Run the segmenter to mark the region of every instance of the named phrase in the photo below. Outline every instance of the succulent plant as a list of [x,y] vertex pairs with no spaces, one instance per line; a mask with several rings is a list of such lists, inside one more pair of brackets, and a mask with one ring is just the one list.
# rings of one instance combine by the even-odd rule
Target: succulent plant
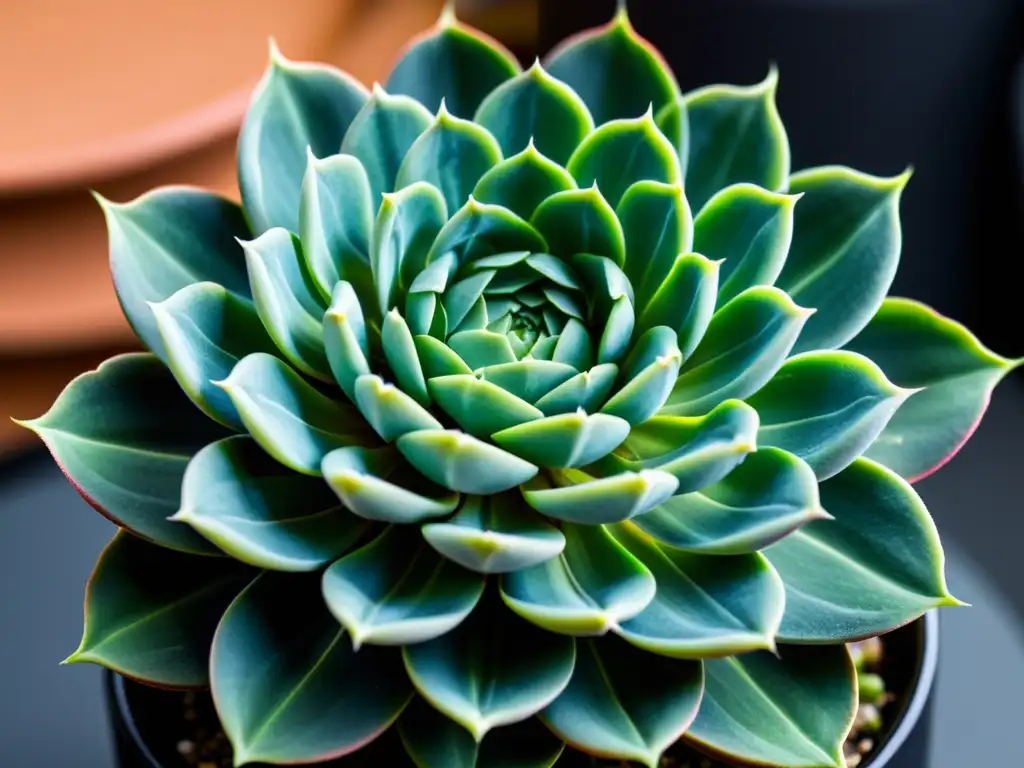
[[946,462],[975,429],[996,383],[1017,364],[985,349],[967,330],[914,301],[886,297],[900,254],[899,200],[910,173],[882,179],[839,166],[791,172],[787,138],[775,105],[776,71],[754,87],[714,86],[682,95],[671,71],[620,11],[610,24],[574,37],[525,71],[499,44],[459,23],[449,9],[434,28],[411,43],[386,82],[369,89],[331,67],[287,61],[276,47],[244,121],[238,148],[241,205],[201,190],[163,187],[124,205],[100,199],[109,228],[112,275],[125,314],[148,352],[120,355],[72,381],[47,414],[30,422],[84,498],[120,526],[87,587],[84,638],[69,661],[97,663],[143,682],[175,688],[209,687],[238,764],[319,762],[354,752],[395,726],[414,763],[429,768],[554,765],[565,748],[656,766],[663,752],[679,739],[726,759],[789,768],[839,766],[857,702],[857,674],[846,643],[887,632],[955,599],[947,592],[937,531],[911,483]]

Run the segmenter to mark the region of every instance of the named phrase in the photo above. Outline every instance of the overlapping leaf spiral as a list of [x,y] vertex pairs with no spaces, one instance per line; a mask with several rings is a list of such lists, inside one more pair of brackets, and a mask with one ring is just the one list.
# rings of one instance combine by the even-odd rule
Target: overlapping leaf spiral
[[162,188],[125,205],[105,202],[115,283],[128,319],[151,353],[120,356],[73,381],[48,414],[32,423],[85,497],[124,528],[105,551],[89,588],[85,638],[74,656],[159,685],[210,685],[238,763],[323,761],[355,751],[396,723],[410,758],[421,766],[553,765],[566,743],[587,752],[654,765],[681,736],[718,754],[794,768],[839,765],[857,691],[844,641],[885,632],[953,599],[945,588],[939,537],[909,483],[942,462],[970,435],[996,382],[1015,364],[987,351],[962,328],[907,300],[885,299],[900,252],[898,200],[908,175],[884,179],[833,166],[790,174],[788,143],[774,103],[777,73],[755,87],[715,86],[682,96],[670,71],[620,13],[610,25],[578,37],[525,71],[499,46],[447,16],[407,50],[385,86],[370,90],[331,68],[289,62],[275,49],[240,136],[241,206],[196,190]]

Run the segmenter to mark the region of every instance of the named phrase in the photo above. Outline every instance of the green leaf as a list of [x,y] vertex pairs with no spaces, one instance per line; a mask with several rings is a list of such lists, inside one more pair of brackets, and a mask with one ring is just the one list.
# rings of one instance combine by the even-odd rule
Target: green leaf
[[670,271],[645,306],[637,326],[637,332],[642,333],[658,326],[665,326],[676,331],[679,350],[683,360],[688,359],[701,341],[713,317],[718,289],[721,262],[710,260],[699,254],[691,253],[679,255],[670,266]]
[[460,331],[449,337],[448,345],[455,354],[472,370],[516,362],[517,358],[506,335],[484,330]]
[[470,614],[484,592],[484,578],[439,555],[429,547],[416,530],[406,526],[390,526],[371,542],[337,561],[324,572],[322,584],[323,595],[329,609],[350,635],[354,649],[365,645],[408,645],[428,641],[452,631]]
[[211,383],[227,376],[239,359],[252,352],[275,353],[276,347],[266,332],[253,305],[214,283],[202,282],[181,289],[168,299],[151,306],[168,366],[183,390],[206,415],[232,429],[242,430],[242,424],[234,407],[224,393]]
[[425,524],[421,530],[429,544],[446,557],[472,570],[483,573],[501,573],[521,570],[556,557],[565,547],[565,538],[562,532],[525,508],[517,492],[491,496],[466,496],[457,514],[449,522]]
[[635,526],[664,544],[684,550],[711,555],[732,555],[759,551],[813,520],[831,517],[820,506],[817,481],[811,468],[797,457],[780,449],[768,447],[750,454],[724,478],[691,492],[674,496],[659,507],[633,520]]
[[758,412],[761,421],[758,436],[758,443],[784,449],[805,460],[822,480],[835,475],[863,453],[884,428],[898,408],[914,392],[896,387],[870,359],[849,351],[806,352],[788,360],[764,387],[746,401]]
[[435,338],[425,335],[418,335],[414,337],[416,351],[427,380],[445,375],[472,374],[473,372],[461,357],[453,351],[443,342]]
[[88,503],[117,524],[164,547],[199,554],[213,554],[218,550],[187,526],[167,520],[178,509],[182,479],[189,459],[204,446],[231,433],[205,416],[186,397],[170,373],[153,354],[133,353],[115,356],[101,364],[98,369],[81,374],[67,385],[46,414],[22,424],[39,435],[72,485]]
[[793,236],[794,226],[794,209],[801,196],[775,193],[750,183],[739,183],[727,187],[714,195],[702,208],[694,221],[693,249],[715,260],[724,260],[720,268],[718,306],[722,306],[749,287],[774,284],[783,269]]
[[539,232],[524,220],[502,206],[482,203],[471,197],[454,214],[437,237],[425,262],[429,264],[440,259],[448,252],[456,253],[459,265],[489,256],[523,251],[541,253],[547,251],[547,244]]
[[485,380],[528,402],[535,402],[565,382],[577,375],[576,370],[568,365],[551,361],[531,359],[485,367],[477,372]]
[[535,566],[505,574],[501,583],[501,595],[509,608],[532,623],[550,632],[580,636],[602,635],[641,612],[654,598],[656,585],[652,573],[601,525],[578,525],[570,523],[563,526],[566,546],[559,556]]
[[579,467],[589,464],[606,455],[619,446],[631,431],[629,423],[619,418],[600,413],[589,415],[581,409],[576,412],[548,417],[512,426],[492,434],[492,439],[501,447],[539,466],[553,468]]
[[566,746],[535,718],[489,731],[479,744],[467,730],[436,710],[421,697],[417,697],[406,710],[397,726],[407,752],[418,768],[553,768]]
[[480,742],[491,729],[523,721],[547,706],[568,685],[575,661],[575,641],[572,637],[552,635],[515,615],[496,599],[492,598],[482,603],[468,618],[451,632],[433,640],[404,647],[403,655],[409,676],[421,695],[438,710],[468,730],[476,742]]
[[953,457],[973,434],[986,410],[994,387],[1022,361],[1004,358],[988,350],[963,326],[910,299],[888,298],[868,325],[846,347],[865,355],[879,365],[889,379],[901,387],[923,388],[902,405],[874,443],[868,449],[866,455],[914,482],[926,477]]
[[731,761],[769,763],[780,768],[841,768],[846,765],[842,745],[852,725],[857,704],[856,677],[848,651],[844,646],[826,647],[782,647],[780,658],[764,652],[705,662],[705,691],[699,714],[683,738],[701,749]]
[[403,95],[391,95],[375,83],[369,99],[352,121],[340,146],[341,153],[353,156],[359,160],[366,172],[371,190],[371,204],[375,209],[384,193],[394,192],[399,165],[414,142],[432,123],[433,117],[431,112],[414,99]]
[[354,391],[355,402],[361,414],[385,442],[392,442],[403,434],[420,429],[442,429],[442,425],[431,413],[400,389],[391,384],[384,382],[378,375],[368,374],[359,377],[355,382]]
[[369,360],[370,350],[366,324],[360,301],[351,284],[341,280],[334,288],[332,301],[323,318],[324,347],[330,368],[336,381],[350,401],[354,401],[356,380],[361,376],[370,373]]
[[604,476],[625,471],[661,470],[674,476],[679,484],[675,494],[690,493],[720,480],[727,475],[753,451],[759,421],[757,411],[741,401],[729,399],[704,416],[696,417],[657,416],[633,428],[628,438],[615,453],[594,466]]
[[198,282],[216,282],[240,301],[251,298],[244,257],[236,239],[249,237],[249,229],[241,210],[235,203],[207,192],[181,187],[166,187],[149,192],[126,204],[118,204],[96,196],[104,214],[108,231],[111,273],[119,302],[132,329],[146,347],[162,358],[166,357],[151,305],[166,300],[182,288]]
[[355,409],[321,394],[283,362],[269,355],[257,353],[248,356],[237,364],[228,378],[218,384],[230,397],[248,431],[264,450],[282,464],[302,474],[320,476],[320,463],[325,455],[336,448],[346,446],[368,446],[377,442],[373,432]]
[[573,177],[562,167],[538,152],[531,140],[525,149],[501,162],[483,175],[473,191],[474,198],[486,204],[501,205],[527,221],[542,201],[556,193],[577,188]]
[[790,170],[790,153],[788,139],[776,106],[777,71],[773,66],[762,83],[751,86],[713,85],[686,94],[683,98],[689,131],[688,138],[689,159],[687,163],[686,184],[687,197],[693,210],[699,210],[718,192],[728,186],[743,182],[755,184],[769,190],[784,189]]
[[638,35],[629,20],[624,5],[620,5],[618,14],[610,24],[592,29],[567,39],[549,54],[544,64],[552,76],[567,83],[582,97],[598,126],[615,119],[639,117],[651,106],[657,110],[678,98],[679,90],[673,74],[662,57],[650,43]]
[[947,590],[943,570],[944,557],[936,528],[920,498],[906,481],[874,462],[862,458],[820,485],[821,505],[835,518],[807,524],[764,552],[787,584],[786,609],[778,639],[783,642],[836,643],[876,635],[908,623],[934,607],[960,604]]
[[346,755],[371,742],[391,726],[413,695],[397,649],[366,645],[356,653],[349,638],[325,606],[321,593],[319,574],[281,574],[266,571],[236,598],[224,615],[217,630],[210,660],[211,689],[218,716],[233,748],[235,766],[256,762],[283,764],[325,761]]
[[537,207],[529,221],[544,236],[551,253],[564,259],[583,253],[607,257],[620,267],[625,261],[625,241],[623,231],[612,207],[595,186],[587,189],[569,190],[552,195]]
[[427,407],[432,403],[427,389],[425,376],[419,361],[411,331],[406,322],[396,308],[388,312],[384,320],[382,332],[382,343],[386,359],[401,389],[423,407]]
[[381,314],[385,314],[391,309],[401,305],[408,287],[426,264],[427,255],[435,239],[447,220],[447,209],[444,198],[438,189],[424,182],[411,185],[397,192],[384,195],[375,222],[371,255],[371,267]]
[[503,450],[457,430],[422,430],[405,434],[397,440],[397,447],[412,465],[435,483],[458,492],[476,494],[492,494],[518,486],[537,474],[537,467]]
[[211,444],[196,454],[190,462],[183,478],[181,507],[172,519],[189,525],[232,557],[258,568],[285,571],[314,571],[327,565],[351,547],[366,529],[365,522],[346,511],[327,485],[320,480],[295,473],[275,461],[249,436],[236,436]]
[[486,129],[468,120],[461,119],[448,112],[443,100],[432,125],[417,138],[403,160],[396,177],[396,187],[400,189],[416,182],[428,182],[441,191],[449,211],[457,210],[464,204],[482,176],[502,160],[501,150],[497,142]]
[[415,472],[403,461],[391,445],[376,449],[367,449],[355,447],[337,449],[326,455],[320,465],[324,478],[348,509],[365,519],[395,523],[414,523],[429,519],[448,516],[455,510],[459,500],[458,494],[431,485]]
[[561,165],[565,164],[576,148],[594,128],[594,122],[587,107],[574,90],[550,75],[537,60],[529,69],[494,89],[482,102],[473,120],[488,129],[498,141],[506,157],[510,157],[535,143],[539,152]]
[[617,540],[649,570],[657,584],[657,590],[651,602],[639,613],[615,629],[630,643],[647,651],[679,659],[695,659],[720,657],[757,650],[775,651],[774,636],[782,619],[785,596],[781,579],[765,558],[757,553],[722,557],[684,552],[660,547],[631,525],[624,523],[613,527]]
[[330,369],[324,349],[323,318],[326,306],[311,280],[302,260],[301,245],[297,237],[282,228],[274,228],[267,231],[254,241],[241,243],[244,251],[257,312],[271,338],[289,362],[304,373],[322,380],[331,381]]
[[230,559],[191,556],[156,546],[120,530],[104,549],[88,582],[85,600],[85,626],[80,646],[64,663],[95,663],[149,684],[179,688],[204,687],[208,684],[208,657],[216,626],[226,607],[254,574]]
[[570,469],[553,471],[522,487],[522,494],[528,504],[546,516],[569,522],[593,525],[623,521],[644,513],[658,506],[675,493],[678,483],[672,475],[659,470],[626,471],[615,475],[596,479],[584,472]]
[[485,379],[479,379],[472,375],[437,376],[429,381],[429,389],[437,404],[468,433],[477,437],[485,438],[510,427],[543,418],[543,413],[533,406],[499,386]]
[[238,174],[242,200],[246,215],[257,235],[275,227],[282,227],[296,234],[299,230],[299,200],[308,149],[319,158],[337,153],[348,127],[368,99],[369,93],[356,79],[338,69],[322,64],[298,63],[287,60],[272,42],[270,52],[270,64],[253,97],[243,123],[238,146]]
[[572,746],[600,757],[638,761],[648,768],[657,768],[664,751],[679,739],[697,715],[704,686],[702,663],[669,659],[637,649],[612,635],[598,639],[578,641],[576,665],[568,687],[541,715],[541,719],[561,738]]
[[469,120],[487,95],[521,71],[516,58],[496,40],[456,21],[453,8],[446,7],[435,27],[419,37],[406,49],[390,74],[386,85],[388,92],[412,96],[430,110],[435,110],[446,101],[453,113]]
[[548,416],[572,412],[582,407],[587,412],[597,411],[604,402],[614,386],[618,373],[618,367],[611,363],[597,365],[589,370],[579,373],[556,387],[535,402],[536,407]]
[[551,357],[553,362],[569,365],[579,371],[587,370],[594,362],[593,341],[584,324],[575,318],[570,317],[557,339]]
[[659,326],[652,329],[639,339],[625,364],[625,379],[627,383],[603,405],[600,412],[622,418],[634,427],[644,423],[660,410],[673,390],[680,369],[681,353],[676,345],[675,334],[667,327]]
[[612,207],[618,206],[628,188],[640,181],[662,182],[669,185],[681,183],[681,171],[674,147],[655,125],[652,111],[649,107],[641,117],[614,120],[601,125],[580,144],[568,161],[567,169],[581,188],[593,185],[599,187]]
[[624,232],[626,251],[624,270],[634,290],[636,305],[644,309],[671,271],[678,256],[690,252],[693,242],[693,218],[680,184],[668,184],[655,180],[641,180],[626,189],[615,210]]
[[684,363],[674,387],[661,413],[667,415],[693,415],[705,413],[728,399],[742,399],[755,392],[771,379],[791,351],[813,310],[798,306],[780,289],[762,286],[748,289],[715,313],[697,349]]
[[881,305],[896,273],[902,242],[899,209],[900,196],[910,177],[910,170],[891,178],[875,177],[846,168],[833,166],[811,169],[792,175],[789,190],[803,196],[794,213],[794,234],[784,268],[776,283],[796,301],[819,309],[819,314],[809,321],[801,336],[795,351],[837,348],[852,340],[867,324]]
[[673,145],[680,161],[681,171],[685,179],[689,158],[690,128],[684,97],[679,97],[655,111],[655,121],[657,126]]
[[373,278],[370,265],[370,243],[378,201],[372,197],[368,176],[359,159],[349,155],[335,154],[319,160],[309,151],[300,200],[299,231],[303,255],[310,275],[323,299],[330,297],[339,279],[350,282],[361,297],[369,303],[373,296]]

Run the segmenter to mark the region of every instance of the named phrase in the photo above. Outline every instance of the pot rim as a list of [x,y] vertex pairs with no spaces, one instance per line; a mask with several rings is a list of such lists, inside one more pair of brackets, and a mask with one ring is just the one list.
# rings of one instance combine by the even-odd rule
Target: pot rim
[[[932,610],[915,620],[919,624],[918,657],[917,668],[911,682],[913,693],[898,716],[895,725],[888,733],[882,742],[880,748],[863,768],[885,768],[896,756],[918,724],[931,696],[937,671],[939,652],[939,617],[937,611]],[[126,689],[126,678],[108,669],[105,673],[105,687],[109,698],[113,703],[117,719],[112,725],[115,731],[122,730],[137,752],[137,756],[148,763],[149,768],[165,768],[153,755],[139,731],[131,712]]]

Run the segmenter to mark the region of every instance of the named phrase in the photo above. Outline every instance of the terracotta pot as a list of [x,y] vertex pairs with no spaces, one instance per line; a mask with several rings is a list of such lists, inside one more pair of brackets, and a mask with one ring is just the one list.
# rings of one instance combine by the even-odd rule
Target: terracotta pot
[[45,0],[6,7],[0,30],[0,86],[6,112],[20,119],[0,122],[0,229],[4,234],[0,258],[0,357],[131,343],[131,335],[115,299],[108,272],[106,235],[100,210],[85,190],[91,186],[113,200],[127,200],[159,184],[184,183],[206,187],[236,198],[235,141],[250,94],[265,66],[269,34],[290,58],[329,61],[367,82],[383,79],[406,39],[435,22],[443,0],[211,0],[164,3],[153,0],[95,0],[84,5],[73,0]]

